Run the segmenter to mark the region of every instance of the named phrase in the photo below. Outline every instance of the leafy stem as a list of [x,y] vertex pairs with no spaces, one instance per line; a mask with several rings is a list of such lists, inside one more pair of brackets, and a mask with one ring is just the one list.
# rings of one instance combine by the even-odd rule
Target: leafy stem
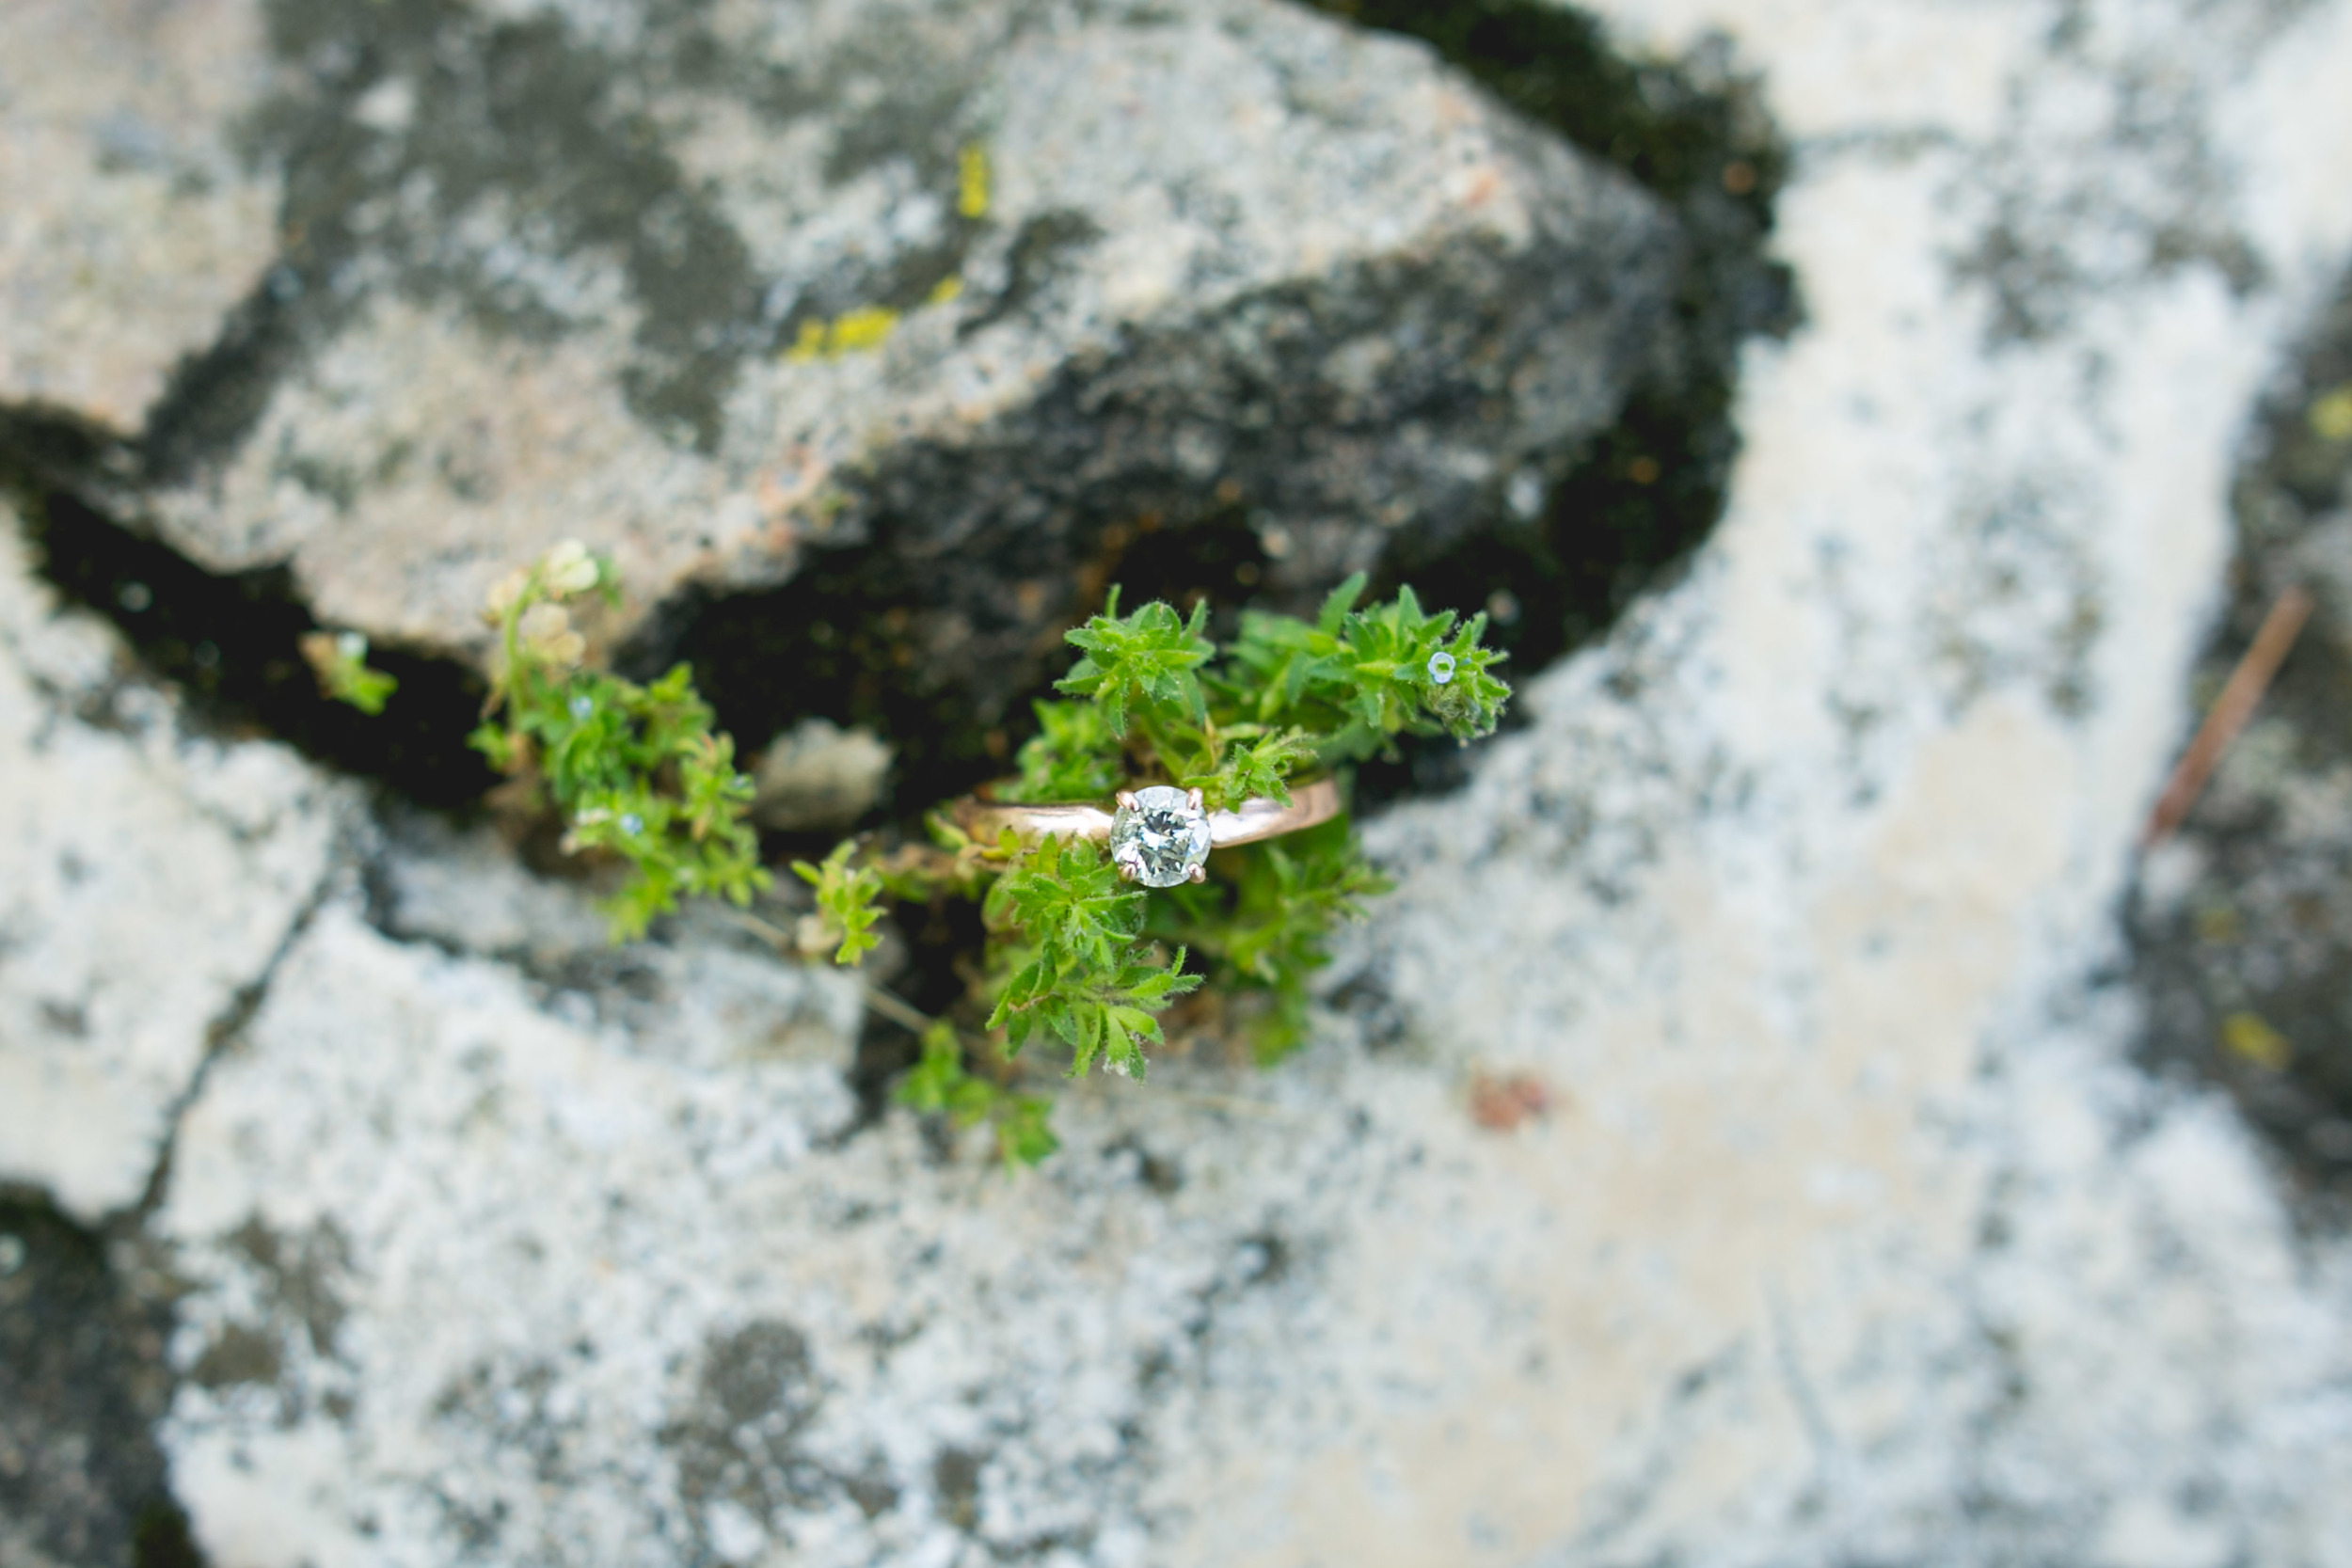
[[[855,961],[883,897],[914,903],[979,896],[987,945],[968,999],[997,1065],[1048,1044],[1068,1048],[1071,1077],[1096,1067],[1140,1079],[1171,1008],[1192,1006],[1210,1025],[1243,1035],[1261,1062],[1293,1050],[1307,1033],[1310,976],[1326,962],[1330,931],[1389,885],[1364,860],[1346,819],[1215,854],[1210,881],[1149,895],[1123,882],[1100,848],[1078,839],[978,846],[935,816],[931,843],[867,856],[872,882],[851,872],[852,846],[802,873],[818,886],[825,934],[842,961]],[[1199,789],[1211,811],[1263,798],[1289,803],[1293,780],[1391,749],[1397,736],[1450,735],[1463,741],[1493,731],[1509,691],[1493,671],[1503,656],[1480,644],[1486,618],[1423,610],[1410,590],[1363,610],[1361,576],[1335,589],[1312,622],[1254,611],[1242,616],[1239,640],[1220,651],[1206,636],[1207,613],[1152,602],[1121,616],[1115,588],[1103,611],[1066,636],[1079,657],[1053,700],[1033,705],[1039,727],[996,791],[1003,800],[1103,802],[1119,790],[1155,781]],[[972,1070],[952,1035],[926,1035],[925,1055],[901,1098],[965,1123],[989,1117],[1009,1162],[1040,1142],[1009,1132],[996,1079]]]
[[[929,1020],[898,1002],[889,1015],[919,1033],[922,1056],[896,1091],[900,1102],[964,1127],[987,1123],[1009,1167],[1036,1164],[1056,1148],[1047,1099],[1010,1088],[1023,1053],[1066,1047],[1072,1079],[1096,1069],[1140,1080],[1173,1018],[1187,1019],[1186,1037],[1243,1037],[1260,1062],[1274,1060],[1306,1037],[1311,979],[1334,928],[1389,885],[1365,861],[1347,818],[1212,854],[1209,880],[1149,894],[1125,882],[1103,848],[1080,838],[973,838],[944,809],[930,815],[925,841],[845,840],[820,862],[793,863],[815,905],[789,938],[752,916],[740,917],[783,944],[855,966],[878,948],[884,907],[977,902],[985,943],[952,1017]],[[1336,588],[1313,620],[1246,611],[1237,640],[1221,649],[1209,640],[1205,604],[1185,614],[1156,601],[1121,615],[1114,587],[1102,612],[1066,635],[1079,655],[996,794],[1006,801],[1104,801],[1120,790],[1160,781],[1196,791],[1212,812],[1261,799],[1290,803],[1293,783],[1319,769],[1341,773],[1406,735],[1471,738],[1493,731],[1510,690],[1493,671],[1503,656],[1481,645],[1486,618],[1423,610],[1410,589],[1365,609],[1361,575]],[[618,601],[612,563],[569,542],[496,585],[484,611],[496,635],[490,690],[471,742],[530,799],[562,815],[566,850],[613,856],[629,873],[606,908],[615,940],[634,938],[688,895],[717,895],[742,908],[771,882],[748,817],[754,788],[683,664],[644,686],[598,667],[577,614],[592,600]],[[373,713],[394,689],[391,678],[367,667],[364,639],[319,633],[303,646],[328,694]]]
[[690,667],[680,664],[646,687],[589,665],[587,638],[573,625],[573,607],[591,595],[618,599],[612,562],[568,542],[492,588],[484,614],[497,629],[498,652],[482,723],[469,739],[491,763],[564,816],[566,851],[609,853],[629,865],[629,875],[605,907],[615,941],[634,939],[687,895],[716,895],[742,908],[771,883],[747,816],[754,785],[735,766],[732,736],[713,732],[713,714],[693,688]]

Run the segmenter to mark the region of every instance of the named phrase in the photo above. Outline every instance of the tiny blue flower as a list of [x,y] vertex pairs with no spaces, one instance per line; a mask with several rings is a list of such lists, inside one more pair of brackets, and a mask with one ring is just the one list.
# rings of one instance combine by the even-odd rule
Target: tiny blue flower
[[1439,650],[1430,657],[1427,667],[1432,680],[1438,685],[1448,684],[1454,677],[1456,660],[1448,653]]

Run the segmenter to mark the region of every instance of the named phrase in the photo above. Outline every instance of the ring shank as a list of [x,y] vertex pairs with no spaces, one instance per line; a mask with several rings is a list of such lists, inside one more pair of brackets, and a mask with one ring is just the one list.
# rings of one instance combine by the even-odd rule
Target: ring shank
[[[1078,803],[1028,804],[1000,803],[975,794],[956,801],[954,819],[958,827],[977,839],[993,839],[1008,826],[1023,840],[1057,836],[1108,841],[1113,814],[1097,806]],[[1253,798],[1236,809],[1207,813],[1212,847],[1224,847],[1270,838],[1317,825],[1339,815],[1341,802],[1337,780],[1327,776],[1295,786],[1289,807],[1268,798]]]

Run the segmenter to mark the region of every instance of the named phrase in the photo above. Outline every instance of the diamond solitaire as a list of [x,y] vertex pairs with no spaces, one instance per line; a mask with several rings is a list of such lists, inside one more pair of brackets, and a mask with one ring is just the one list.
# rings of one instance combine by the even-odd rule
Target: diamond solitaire
[[1336,781],[1326,775],[1299,781],[1291,787],[1289,800],[1252,797],[1224,810],[1205,811],[1202,792],[1157,784],[1116,795],[1112,811],[1092,803],[1002,801],[994,799],[995,784],[955,801],[952,818],[961,829],[983,844],[995,844],[1007,831],[1025,842],[1056,835],[1108,844],[1113,863],[1126,879],[1157,889],[1206,879],[1204,863],[1211,848],[1249,844],[1327,822],[1341,814],[1341,801]]
[[1118,796],[1108,837],[1111,859],[1126,879],[1157,889],[1205,879],[1203,867],[1213,840],[1200,792],[1157,785]]

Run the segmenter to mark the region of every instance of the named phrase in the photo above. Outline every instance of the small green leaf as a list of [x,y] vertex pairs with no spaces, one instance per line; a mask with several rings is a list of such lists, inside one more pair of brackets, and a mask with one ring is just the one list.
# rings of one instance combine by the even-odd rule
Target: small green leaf
[[1023,1167],[1034,1167],[1061,1147],[1049,1126],[1051,1101],[1041,1097],[1007,1097],[997,1113],[996,1132],[1001,1158],[1009,1176]]
[[870,930],[882,914],[877,902],[884,890],[882,876],[869,866],[851,870],[849,863],[857,847],[854,841],[844,841],[819,864],[793,862],[792,871],[816,889],[816,902],[828,944],[837,941],[836,964],[853,965],[880,942]]
[[1216,652],[1204,635],[1208,604],[1200,602],[1187,622],[1165,602],[1151,602],[1123,619],[1116,617],[1116,593],[1104,612],[1064,636],[1083,656],[1069,674],[1056,684],[1057,691],[1093,698],[1112,736],[1126,735],[1129,705],[1135,704],[1151,717],[1166,721],[1199,720],[1206,715],[1205,700],[1196,673]]
[[1287,780],[1317,761],[1315,750],[1302,730],[1286,729],[1227,747],[1221,765],[1215,771],[1181,778],[1181,786],[1201,788],[1207,809],[1214,811],[1234,809],[1250,799],[1271,799],[1287,807],[1293,802]]
[[1121,746],[1100,704],[1089,702],[1039,702],[1032,705],[1041,732],[1024,744],[1015,761],[1019,775],[1010,787],[1000,792],[1002,799],[1026,802],[1102,800],[1111,795],[1123,782]]
[[299,640],[298,650],[311,666],[323,692],[333,700],[340,701],[371,717],[379,716],[390,696],[399,689],[397,679],[366,664],[369,649],[368,639],[354,630],[335,634],[322,631],[306,634]]
[[970,1073],[953,1028],[943,1021],[932,1023],[922,1035],[922,1059],[898,1085],[893,1097],[901,1104],[920,1114],[945,1114],[958,1129],[991,1122],[1007,1176],[1041,1162],[1060,1147],[1049,1125],[1051,1102],[1041,1097],[1015,1095],[989,1079]]
[[1327,635],[1337,635],[1344,625],[1349,612],[1360,598],[1368,580],[1367,575],[1359,570],[1350,576],[1333,589],[1322,605],[1315,623],[1316,630]]

